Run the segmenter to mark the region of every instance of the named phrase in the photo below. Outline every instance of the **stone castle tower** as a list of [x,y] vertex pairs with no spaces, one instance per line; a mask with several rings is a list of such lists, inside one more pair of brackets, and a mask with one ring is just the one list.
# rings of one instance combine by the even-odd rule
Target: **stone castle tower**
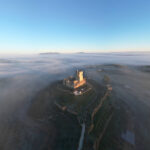
[[63,80],[63,84],[68,87],[71,88],[75,89],[79,87],[84,85],[85,83],[86,85],[86,80],[83,75],[83,71],[78,71],[77,69],[76,73],[76,77],[74,78],[75,77],[70,77],[66,79]]
[[78,71],[77,69],[77,79],[79,82],[83,81],[84,77],[83,79],[83,71]]

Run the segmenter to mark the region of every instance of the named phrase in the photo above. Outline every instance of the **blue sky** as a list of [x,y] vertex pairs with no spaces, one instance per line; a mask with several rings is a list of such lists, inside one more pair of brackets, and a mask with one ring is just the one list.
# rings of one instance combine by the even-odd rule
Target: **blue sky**
[[53,52],[74,52],[81,51],[100,52],[117,51],[150,50],[150,0],[0,0],[0,53],[35,53],[52,51]]

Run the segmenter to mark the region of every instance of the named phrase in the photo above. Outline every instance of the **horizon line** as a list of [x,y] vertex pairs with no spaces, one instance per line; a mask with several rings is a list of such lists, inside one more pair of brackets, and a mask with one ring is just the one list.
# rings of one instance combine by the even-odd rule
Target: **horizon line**
[[150,49],[146,50],[142,50],[144,51],[140,50],[123,50],[125,51],[121,50],[122,51],[117,50],[111,51],[113,50],[108,51],[104,50],[106,51],[102,50],[104,51],[72,51],[74,52],[68,51],[62,51],[64,52],[56,51],[45,51],[41,52],[43,51],[35,52],[3,52],[1,53],[0,51],[0,55],[34,55],[47,54],[45,53],[50,54],[50,53],[53,54],[77,54],[81,53],[81,54],[83,53],[84,54],[88,53],[86,54],[92,54],[96,53],[94,54],[98,53],[96,54],[101,53],[141,53],[150,52]]

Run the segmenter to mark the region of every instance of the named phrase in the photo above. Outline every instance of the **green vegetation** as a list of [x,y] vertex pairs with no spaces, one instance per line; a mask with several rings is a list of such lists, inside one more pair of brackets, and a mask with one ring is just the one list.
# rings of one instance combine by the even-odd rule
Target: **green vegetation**
[[138,67],[141,71],[149,73],[150,71],[150,65],[145,65],[147,66],[142,66]]
[[103,130],[105,126],[105,124],[110,115],[111,115],[112,111],[112,107],[111,107],[109,99],[108,99],[106,100],[105,100],[102,106],[99,110],[94,117],[94,122],[93,120],[94,126],[94,127],[91,133],[89,134],[93,137],[98,137],[99,135]]
[[72,110],[73,110],[79,113],[80,112],[86,107],[91,100],[95,99],[96,95],[95,91],[92,88],[91,90],[86,93],[85,93],[82,95],[76,96],[70,93],[59,90],[58,94],[56,95],[57,99],[57,101],[58,101],[60,105],[69,107],[70,108],[71,106]]
[[[125,123],[127,118],[125,116],[125,112],[124,114],[125,110],[124,111],[123,107],[120,107],[120,109],[115,109],[114,108],[113,113],[114,111],[113,116],[111,120],[105,133],[105,136],[102,138],[101,143],[99,149],[100,150],[110,150],[110,149],[112,150],[121,149],[121,144],[123,144],[120,138],[119,138],[122,132],[122,130],[125,130],[126,128],[126,123]],[[119,105],[121,106],[122,105],[126,105],[121,102],[120,103]],[[118,101],[117,103],[114,105],[118,105]],[[113,101],[115,101],[114,99]],[[111,100],[112,102],[112,99]]]
[[59,114],[58,118],[55,121],[55,126],[57,129],[57,138],[55,142],[56,143],[54,147],[53,148],[53,149],[58,150],[76,150],[78,146],[78,143],[80,135],[81,128],[75,116],[66,112],[62,112],[64,113]]
[[[75,96],[71,90],[64,87],[61,87],[60,83],[55,90],[58,93],[55,93],[56,102],[63,108],[64,106],[66,107],[73,112],[77,113],[78,117],[80,121],[84,120],[84,123],[86,123],[86,126],[90,128],[92,122],[93,128],[92,127],[91,130],[89,134],[87,130],[85,142],[91,143],[88,147],[84,147],[84,149],[90,149],[95,142],[96,141],[98,140],[102,133],[102,137],[105,132],[105,128],[106,130],[113,111],[112,106],[109,97],[109,93],[106,88],[105,86],[102,86],[98,84],[93,81],[89,81],[92,86],[91,90],[79,96]],[[110,80],[108,76],[105,76],[104,78],[106,84],[107,81],[107,84]],[[95,114],[94,114],[92,118],[91,117],[96,108],[97,109]],[[91,123],[91,119],[93,120]]]

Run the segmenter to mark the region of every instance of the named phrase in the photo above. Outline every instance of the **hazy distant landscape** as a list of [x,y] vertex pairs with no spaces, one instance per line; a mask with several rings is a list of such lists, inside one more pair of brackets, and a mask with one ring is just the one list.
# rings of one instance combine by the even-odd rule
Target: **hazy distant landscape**
[[0,150],[150,150],[150,18],[150,1],[148,0],[90,0],[27,0],[1,0],[0,3]]
[[[0,150],[16,150],[33,149],[33,142],[35,150],[42,149],[38,144],[39,139],[34,137],[30,132],[38,135],[40,131],[34,131],[34,127],[36,130],[36,124],[28,116],[27,111],[32,101],[38,92],[57,80],[61,80],[66,77],[73,74],[76,69],[84,69],[88,77],[101,84],[104,75],[109,75],[113,89],[113,100],[118,110],[121,108],[126,119],[123,119],[126,125],[123,133],[121,129],[122,128],[121,123],[119,134],[121,134],[120,139],[128,143],[121,147],[125,149],[131,149],[148,150],[150,146],[149,143],[150,124],[149,120],[150,116],[150,99],[149,101],[150,93],[150,53],[142,53],[110,53],[106,54],[104,53],[95,54],[97,53],[89,54],[84,53],[70,54],[56,54],[24,56],[0,56],[0,131]],[[106,136],[102,141],[102,146],[106,146],[104,141],[109,141],[115,142],[110,136]],[[111,133],[118,141],[118,135],[115,137],[115,133]],[[108,133],[106,131],[106,135],[110,132],[108,127]],[[48,135],[52,136],[51,131]],[[117,128],[115,125],[114,130]],[[106,147],[107,149],[112,147]]]

